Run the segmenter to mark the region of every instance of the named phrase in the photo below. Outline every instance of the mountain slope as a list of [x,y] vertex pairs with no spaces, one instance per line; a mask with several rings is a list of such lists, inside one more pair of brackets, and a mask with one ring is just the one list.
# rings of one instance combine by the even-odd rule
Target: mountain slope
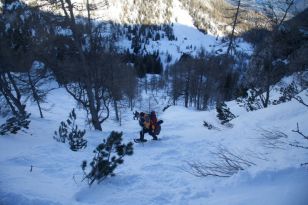
[[[215,205],[262,204],[285,205],[291,204],[304,205],[308,199],[306,194],[308,174],[306,168],[301,168],[300,164],[307,161],[307,150],[290,147],[288,143],[305,143],[302,138],[292,131],[298,122],[303,133],[308,133],[308,128],[304,126],[307,119],[307,108],[294,100],[289,102],[253,112],[246,112],[234,102],[227,103],[232,112],[239,116],[231,122],[233,127],[227,127],[220,125],[214,110],[200,112],[177,106],[171,107],[164,112],[159,112],[164,104],[157,104],[158,118],[164,120],[160,137],[162,141],[150,141],[144,144],[134,144],[134,155],[126,158],[124,164],[118,167],[115,178],[109,178],[98,185],[94,184],[90,187],[82,181],[83,175],[80,165],[83,160],[90,160],[93,156],[93,150],[113,130],[124,131],[124,141],[128,142],[137,137],[140,129],[137,121],[132,120],[132,114],[128,111],[123,111],[122,127],[110,119],[103,125],[105,131],[101,132],[90,131],[87,127],[88,148],[77,152],[70,151],[68,145],[56,142],[52,137],[60,122],[67,117],[68,112],[75,104],[73,99],[62,88],[52,91],[48,99],[49,105],[53,105],[50,111],[46,112],[45,119],[40,119],[34,105],[29,105],[29,109],[32,113],[30,129],[17,135],[8,135],[0,137],[0,204],[13,205],[20,204],[60,205],[111,204],[211,204]],[[223,147],[242,156],[255,164],[229,178],[200,178],[187,173],[190,169],[187,162],[211,162],[216,158],[213,154],[219,147]],[[270,149],[264,146],[261,136],[264,130],[278,130],[285,133],[289,137],[281,139],[285,142],[276,149]],[[85,112],[77,111],[78,123],[83,128],[85,116]],[[219,129],[209,130],[202,126],[204,119]],[[303,100],[308,101],[307,96],[302,92]],[[147,96],[143,96],[146,102]]]
[[[187,4],[187,1],[173,0],[164,1],[160,0],[151,1],[131,0],[116,0],[110,1],[105,5],[99,1],[90,1],[91,5],[97,9],[91,12],[94,25],[101,26],[103,34],[106,38],[105,44],[113,48],[116,47],[118,52],[129,52],[138,55],[144,55],[151,53],[158,52],[165,66],[178,60],[183,53],[187,53],[192,55],[196,55],[202,51],[223,53],[226,45],[222,43],[223,36],[227,34],[226,29],[226,24],[223,20],[222,13],[224,8],[220,9],[220,13],[216,14],[219,4],[228,5],[221,0],[220,3],[211,0],[198,9],[198,16],[193,15],[199,4],[195,3]],[[75,12],[79,23],[86,21],[83,17],[87,17],[86,6],[84,0],[74,0],[74,4],[76,7]],[[238,50],[248,53],[252,52],[251,46],[240,39]],[[63,15],[60,7],[42,6],[43,9],[59,14]],[[28,1],[29,5],[41,4],[36,1]],[[204,22],[205,27],[198,25],[200,21]],[[61,33],[69,33],[67,29]]]

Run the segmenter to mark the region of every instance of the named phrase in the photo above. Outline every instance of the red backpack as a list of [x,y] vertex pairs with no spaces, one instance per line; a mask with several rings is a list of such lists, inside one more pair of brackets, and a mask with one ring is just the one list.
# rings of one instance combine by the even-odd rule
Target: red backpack
[[156,115],[156,114],[153,110],[150,115],[151,124],[151,128],[154,132],[155,135],[158,135],[160,133],[161,129],[161,128],[160,124],[156,123],[158,122]]

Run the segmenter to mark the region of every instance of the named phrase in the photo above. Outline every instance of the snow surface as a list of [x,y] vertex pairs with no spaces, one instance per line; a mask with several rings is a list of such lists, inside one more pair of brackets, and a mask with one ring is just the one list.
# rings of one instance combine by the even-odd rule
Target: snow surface
[[[27,105],[31,112],[31,120],[30,129],[17,135],[0,136],[0,205],[49,205],[124,204],[181,204],[238,205],[243,204],[262,205],[266,204],[277,205],[308,205],[308,169],[299,165],[307,161],[307,150],[289,146],[288,143],[302,142],[302,138],[290,130],[295,129],[298,121],[302,132],[308,133],[307,121],[308,117],[308,109],[297,102],[293,101],[252,112],[246,112],[233,101],[227,103],[233,113],[240,116],[231,121],[234,127],[226,127],[219,124],[215,111],[197,111],[179,106],[173,106],[162,112],[163,104],[157,103],[158,118],[164,120],[160,137],[161,141],[150,141],[144,144],[134,144],[134,156],[125,157],[124,164],[118,167],[115,177],[107,179],[99,184],[94,183],[90,188],[82,179],[83,175],[80,165],[83,160],[91,160],[93,156],[93,150],[112,130],[123,131],[125,143],[138,136],[140,128],[137,121],[132,120],[132,111],[124,110],[122,126],[111,119],[103,125],[103,132],[94,131],[85,125],[85,113],[81,110],[77,110],[78,124],[87,129],[88,148],[77,152],[70,151],[68,145],[56,142],[52,137],[54,132],[58,127],[61,121],[66,119],[69,112],[76,104],[63,88],[52,91],[48,98],[48,105],[49,111],[45,111],[45,119],[40,119],[35,105]],[[189,168],[187,161],[211,162],[215,157],[210,153],[222,146],[251,160],[256,164],[228,178],[217,178],[213,177],[199,178],[188,173]],[[260,138],[263,129],[278,130],[284,132],[288,137],[279,149],[271,149],[264,147]],[[219,128],[214,130],[209,130],[202,126],[204,120]],[[145,105],[150,95],[142,97]],[[307,101],[307,96],[303,92],[301,96]],[[146,134],[147,139],[151,138]]]

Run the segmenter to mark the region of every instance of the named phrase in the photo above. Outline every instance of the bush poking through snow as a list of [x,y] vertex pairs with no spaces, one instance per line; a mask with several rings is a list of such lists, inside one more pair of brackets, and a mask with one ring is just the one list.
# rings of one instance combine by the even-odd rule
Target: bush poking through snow
[[122,143],[122,133],[112,131],[109,137],[102,142],[94,151],[95,154],[93,158],[92,162],[90,162],[91,170],[89,173],[86,173],[87,161],[83,161],[81,166],[85,176],[84,179],[87,179],[89,185],[92,185],[95,180],[99,183],[105,179],[109,176],[115,176],[114,171],[118,165],[123,163],[124,161],[123,159],[125,155],[129,156],[133,154],[133,145],[132,141],[127,144]]
[[[292,130],[292,132],[294,132],[301,136],[305,139],[308,140],[308,135],[303,133],[304,132],[300,131],[298,123],[297,124],[297,128],[296,130]],[[299,144],[291,143],[288,145],[293,146],[298,148],[307,149],[308,149],[308,146],[306,145],[301,145],[305,143]],[[308,166],[308,162],[304,163],[302,163],[301,166]]]
[[282,103],[284,103],[291,100],[292,98],[296,98],[295,97],[299,92],[299,90],[295,82],[292,82],[291,84],[284,88],[280,88],[280,91],[281,95],[278,100],[274,100],[273,103],[275,105]]
[[205,121],[203,121],[203,126],[207,128],[209,130],[213,130],[211,129],[216,130],[220,131],[220,129],[209,123]]
[[250,89],[247,93],[245,97],[239,98],[237,99],[237,103],[238,103],[240,107],[244,107],[248,112],[251,111],[253,111],[264,108],[263,104],[262,106],[262,101],[260,100],[261,96],[255,89]]
[[237,117],[230,111],[230,110],[224,102],[221,102],[223,103],[219,103],[216,107],[216,110],[218,114],[217,115],[218,119],[220,120],[223,125],[227,123],[233,119]]
[[16,134],[21,130],[24,128],[25,129],[29,129],[29,125],[31,121],[29,120],[30,114],[29,112],[29,114],[21,115],[15,115],[12,117],[6,120],[6,122],[0,126],[0,135],[4,135],[8,133]]
[[211,162],[206,163],[198,162],[187,162],[189,168],[183,170],[197,177],[206,177],[210,176],[221,177],[229,177],[251,166],[256,164],[235,153],[234,153],[223,147],[218,147],[216,151],[211,153],[213,156],[213,161]]
[[274,149],[285,149],[284,147],[286,143],[286,139],[289,137],[286,134],[280,131],[276,130],[264,129],[260,129],[261,135],[261,136],[259,139],[259,140],[264,147]]
[[203,126],[210,130],[213,128],[213,125],[205,121],[203,121]]
[[[301,97],[297,95],[297,96],[292,97],[301,104],[307,107],[308,107],[308,103],[303,100],[302,97]],[[308,90],[307,89],[305,90],[306,94],[304,95],[308,96]]]
[[64,143],[67,141],[69,142],[70,148],[73,151],[77,151],[86,147],[87,146],[87,142],[84,138],[86,131],[84,130],[79,130],[77,125],[76,124],[76,114],[74,109],[70,112],[69,117],[66,121],[67,122],[62,121],[59,127],[58,131],[59,132],[55,131],[55,136],[53,137],[56,141]]

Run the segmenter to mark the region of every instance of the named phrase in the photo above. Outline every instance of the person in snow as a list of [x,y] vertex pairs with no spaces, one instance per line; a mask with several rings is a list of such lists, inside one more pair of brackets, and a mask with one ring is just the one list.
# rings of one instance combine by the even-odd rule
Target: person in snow
[[142,130],[140,132],[140,136],[139,140],[142,142],[146,141],[144,138],[144,134],[148,132],[151,137],[152,135],[153,140],[158,140],[158,139],[157,135],[160,133],[161,129],[160,123],[161,124],[164,122],[161,120],[158,121],[156,115],[155,111],[153,111],[149,114],[148,114],[141,112],[139,118],[139,124],[142,128]]
[[137,111],[136,111],[133,113],[134,115],[133,119],[135,120],[139,120],[140,113]]

